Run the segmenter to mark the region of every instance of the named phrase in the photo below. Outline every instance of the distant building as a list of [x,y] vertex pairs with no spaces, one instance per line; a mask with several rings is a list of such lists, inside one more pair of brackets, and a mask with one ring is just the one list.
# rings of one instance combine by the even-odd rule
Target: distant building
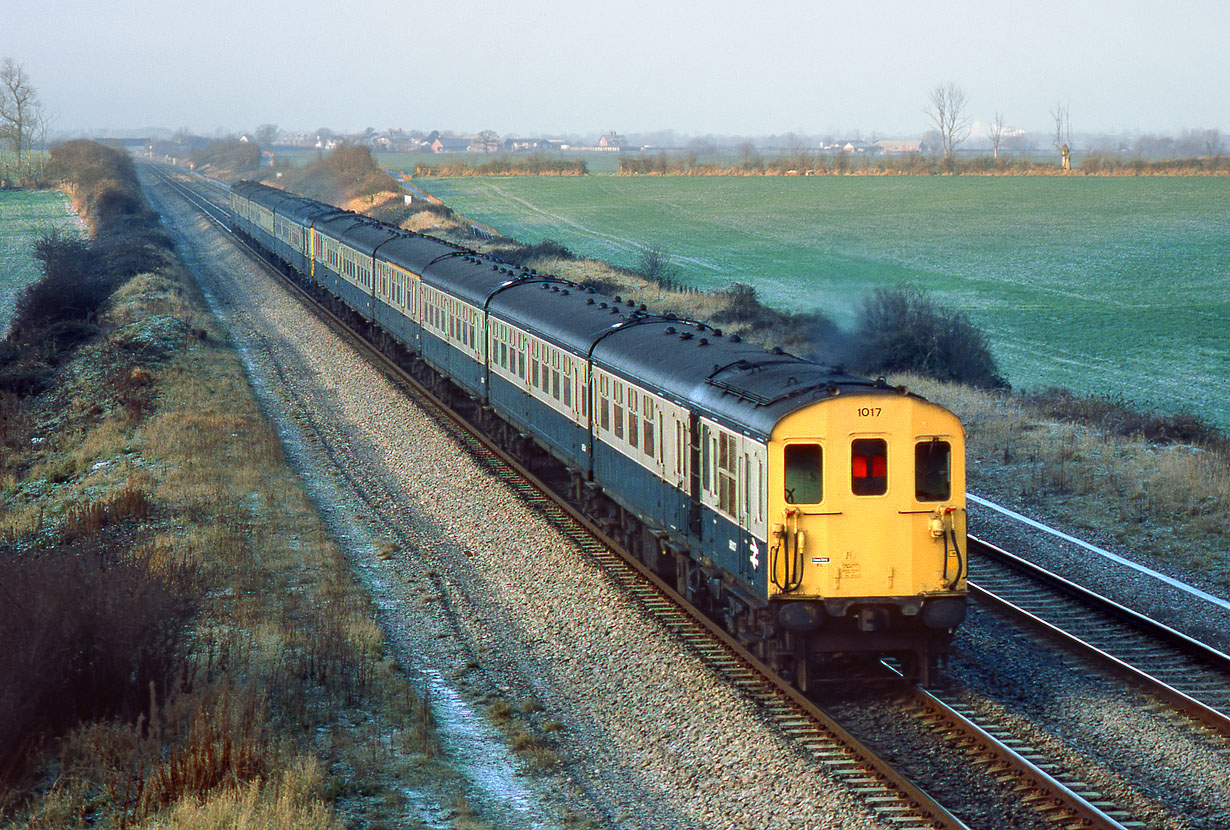
[[515,138],[510,137],[503,142],[503,150],[510,152],[533,152],[559,150],[564,144],[563,140],[555,139]]
[[874,141],[873,147],[879,152],[889,154],[898,154],[917,153],[921,152],[923,148],[921,140],[891,140],[886,139]]
[[623,150],[626,139],[613,131],[609,133],[602,135],[596,145],[577,145],[561,144],[559,149],[582,152],[619,152]]
[[495,153],[501,151],[502,143],[498,136],[492,134],[488,136],[481,135],[474,138],[468,144],[467,149],[469,152],[482,153]]
[[469,151],[472,139],[468,138],[455,138],[437,137],[430,146],[431,152],[436,153],[459,152],[464,152]]

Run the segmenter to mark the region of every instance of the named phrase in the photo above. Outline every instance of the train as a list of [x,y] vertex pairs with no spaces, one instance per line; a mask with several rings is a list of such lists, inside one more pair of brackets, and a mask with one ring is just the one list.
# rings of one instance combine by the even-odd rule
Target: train
[[692,603],[719,620],[747,649],[802,690],[850,657],[893,657],[908,675],[926,684],[966,613],[965,429],[952,412],[884,379],[853,376],[841,368],[754,345],[709,324],[651,311],[646,305],[259,183],[244,180],[229,187],[232,232],[525,464],[547,476],[600,527]]

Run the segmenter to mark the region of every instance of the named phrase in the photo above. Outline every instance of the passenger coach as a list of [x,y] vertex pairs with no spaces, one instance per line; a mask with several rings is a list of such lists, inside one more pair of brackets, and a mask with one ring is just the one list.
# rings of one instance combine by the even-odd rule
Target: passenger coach
[[697,604],[710,610],[763,658],[804,687],[819,658],[848,653],[898,653],[924,677],[965,614],[964,433],[956,416],[914,394],[777,351],[769,352],[701,323],[680,320],[570,282],[508,265],[469,250],[248,181],[231,188],[234,229],[453,404],[465,406],[497,439],[528,463],[550,458],[572,479],[572,495],[592,517]]

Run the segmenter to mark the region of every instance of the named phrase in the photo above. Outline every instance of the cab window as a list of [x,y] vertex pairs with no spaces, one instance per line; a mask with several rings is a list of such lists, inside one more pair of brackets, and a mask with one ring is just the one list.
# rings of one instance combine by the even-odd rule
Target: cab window
[[916,499],[921,502],[949,500],[951,493],[951,448],[948,442],[935,440],[916,443],[915,453]]
[[857,439],[852,442],[852,462],[851,466],[852,490],[853,494],[864,496],[885,494],[887,489],[887,445],[884,439]]
[[814,504],[822,501],[822,447],[817,444],[789,444],[784,447],[784,495],[786,503],[795,504]]

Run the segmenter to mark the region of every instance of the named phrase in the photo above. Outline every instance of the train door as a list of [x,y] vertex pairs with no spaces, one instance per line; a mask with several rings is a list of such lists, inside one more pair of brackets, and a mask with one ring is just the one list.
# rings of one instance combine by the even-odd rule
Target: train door
[[685,436],[688,448],[687,465],[687,474],[689,498],[689,534],[699,539],[701,537],[702,525],[701,501],[702,497],[701,460],[703,438],[698,415],[694,412],[688,412],[687,432]]

